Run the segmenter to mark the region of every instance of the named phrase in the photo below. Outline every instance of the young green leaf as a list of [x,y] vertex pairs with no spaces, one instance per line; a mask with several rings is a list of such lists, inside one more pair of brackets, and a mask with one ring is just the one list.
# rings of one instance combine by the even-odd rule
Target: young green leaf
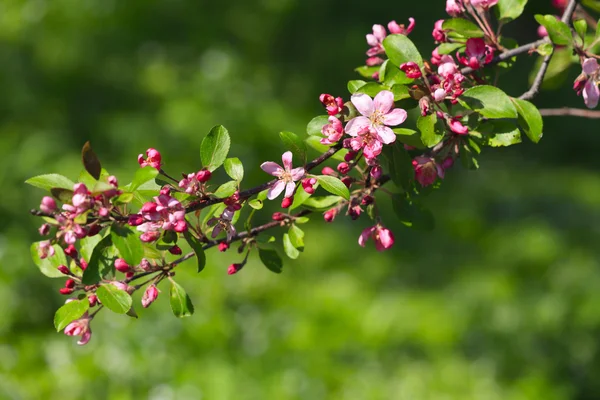
[[321,115],[323,116],[318,116],[313,118],[308,124],[307,127],[307,131],[308,135],[315,135],[322,136],[322,130],[323,126],[327,125],[329,116],[327,115]]
[[513,122],[509,121],[487,121],[480,127],[481,131],[486,132],[484,138],[488,146],[495,147],[504,147],[519,143],[521,142],[521,137],[520,132]]
[[423,60],[418,50],[411,40],[405,36],[400,34],[393,34],[386,37],[383,42],[383,46],[388,57],[393,64],[398,67],[403,64],[410,61],[417,63],[421,68],[423,65]]
[[71,202],[74,193],[73,191],[69,189],[59,188],[53,188],[49,190],[53,197],[60,201],[64,203],[68,203]]
[[224,167],[227,174],[233,179],[239,182],[243,181],[244,173],[244,168],[242,162],[237,158],[227,158],[224,163]]
[[438,53],[442,55],[449,54],[453,54],[460,49],[465,47],[465,43],[443,43],[438,46]]
[[280,137],[285,147],[292,152],[293,156],[297,163],[305,164],[306,160],[306,156],[307,150],[306,143],[295,134],[291,132],[284,131],[280,133]]
[[422,141],[420,132],[416,131],[412,129],[402,128],[397,128],[393,130],[396,135],[397,140],[404,144],[420,149],[427,148]]
[[551,55],[554,50],[554,45],[553,47],[552,43],[544,43],[539,46],[536,49],[539,55],[540,54],[542,56],[546,56]]
[[530,140],[535,143],[538,143],[543,134],[543,119],[537,107],[528,101],[515,98],[512,98],[519,116],[519,124]]
[[484,117],[492,119],[511,118],[517,118],[517,112],[509,96],[500,89],[493,86],[485,85],[481,85],[466,90],[458,99],[461,104],[467,108],[478,112]]
[[248,200],[248,205],[252,208],[256,210],[258,210],[262,209],[264,205],[263,202],[263,201],[257,199],[253,199],[249,201]]
[[184,233],[184,237],[196,255],[197,261],[197,272],[201,272],[204,268],[206,263],[206,256],[201,242],[188,231],[187,229]]
[[361,93],[366,94],[371,97],[373,98],[380,92],[384,90],[390,90],[390,88],[386,86],[374,82],[370,82],[368,83],[357,90],[357,93]]
[[230,145],[230,139],[229,134],[226,128],[220,125],[219,125],[212,128],[208,135],[204,138],[201,144],[201,152],[200,150],[201,161],[205,168],[212,172],[223,164],[229,151]]
[[351,80],[350,82],[349,80],[347,87],[350,94],[354,94],[358,89],[366,84],[366,82],[362,80]]
[[[290,241],[293,246],[297,249],[301,251],[305,250],[304,249],[304,231],[297,226],[298,225],[292,224],[288,232]],[[297,219],[296,222],[298,222]]]
[[154,180],[158,176],[159,172],[157,169],[150,166],[146,166],[146,167],[138,169],[135,174],[134,178],[132,182],[128,187],[128,191],[133,192],[145,183]]
[[190,298],[183,288],[177,283],[171,279],[170,298],[170,303],[172,311],[175,316],[179,318],[188,317],[194,314],[194,307]]
[[400,143],[396,143],[389,146],[384,146],[383,153],[388,162],[388,168],[392,181],[403,190],[406,191],[410,190],[411,185],[414,178],[414,170],[411,157]]
[[278,273],[282,272],[283,263],[281,258],[276,251],[272,250],[263,249],[259,248],[259,257],[262,262],[267,268],[273,272]]
[[72,300],[60,307],[56,312],[54,316],[54,325],[57,331],[57,332],[62,330],[72,322],[80,318],[89,308],[89,302],[87,298],[80,300]]
[[434,147],[436,145],[443,139],[445,132],[437,127],[437,117],[435,113],[433,113],[427,116],[420,116],[417,121],[417,127],[420,132],[420,141],[426,146],[430,148]]
[[43,175],[39,175],[31,178],[24,182],[35,187],[40,188],[45,190],[49,190],[53,188],[60,188],[65,189],[72,190],[75,184],[74,182],[67,178],[61,175],[57,174],[47,174]]
[[99,301],[110,310],[119,314],[126,314],[131,309],[133,302],[131,296],[125,291],[118,288],[114,285],[110,283],[101,285],[97,288],[96,293]]
[[219,198],[226,198],[232,196],[238,188],[238,181],[234,180],[225,183],[220,186],[219,187],[215,192],[214,195]]
[[568,45],[572,43],[573,37],[569,26],[565,23],[559,20],[553,15],[546,15],[544,16],[539,14],[535,16],[536,21],[545,27],[552,42],[557,45]]
[[444,30],[455,32],[467,38],[479,38],[484,36],[484,32],[476,25],[472,22],[466,19],[462,18],[454,18],[443,21],[442,28]]
[[82,160],[85,170],[93,177],[97,180],[100,178],[101,173],[102,169],[101,164],[97,156],[94,152],[89,141],[87,141],[84,145],[82,149]]
[[349,199],[350,194],[348,189],[344,183],[339,179],[335,177],[326,175],[320,175],[316,177],[321,187],[330,193],[335,195],[340,196],[346,199]]
[[80,253],[82,257],[86,260],[90,260],[94,249],[102,239],[102,236],[100,234],[92,236],[88,236],[80,240]]
[[584,19],[580,19],[573,22],[573,27],[574,25],[575,30],[581,39],[583,44],[585,42],[585,38],[587,31],[588,26],[586,20]]
[[53,245],[54,252],[54,256],[49,256],[43,259],[39,258],[39,246],[41,242],[35,242],[30,247],[30,253],[34,262],[45,276],[52,278],[60,278],[65,276],[56,268],[60,265],[67,265],[66,257],[62,248],[57,244]]
[[355,68],[355,71],[361,75],[363,77],[368,79],[372,79],[373,74],[377,72],[378,72],[379,68],[378,66],[360,66],[362,67]]
[[[293,202],[291,206],[290,207],[290,211],[291,211],[297,208],[303,204],[306,200],[310,198],[311,194],[308,194],[304,189],[302,185],[300,185],[296,191],[296,192],[293,198]],[[313,187],[316,190],[319,185],[318,181]]]
[[401,71],[397,66],[387,60],[382,65],[380,69],[380,81],[382,81],[385,86],[390,87],[397,84],[408,84],[413,82],[415,80],[412,78],[408,78],[405,72]]
[[320,196],[316,197],[314,196],[304,201],[303,206],[313,211],[325,211],[330,208],[339,203],[343,199],[339,196]]
[[139,264],[143,257],[143,248],[142,243],[139,239],[135,231],[126,226],[121,225],[115,222],[111,227],[111,238],[112,242],[119,252],[120,255],[129,265],[134,266]]
[[113,270],[114,262],[118,256],[117,250],[113,245],[111,235],[108,235],[99,242],[95,247],[89,260],[88,265],[83,274],[82,282],[87,285],[98,283],[102,279],[111,271]]
[[292,259],[296,259],[299,257],[300,253],[293,245],[291,241],[288,233],[284,233],[283,236],[283,244],[284,250],[287,256]]
[[523,13],[526,4],[528,0],[499,0],[496,7],[497,15],[498,19],[506,23],[516,19]]

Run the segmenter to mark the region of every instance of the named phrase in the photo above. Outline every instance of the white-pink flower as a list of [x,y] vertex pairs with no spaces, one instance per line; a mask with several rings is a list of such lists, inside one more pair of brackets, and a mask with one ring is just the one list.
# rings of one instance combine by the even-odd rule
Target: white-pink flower
[[339,119],[334,116],[330,116],[328,119],[329,123],[323,126],[321,133],[327,137],[320,140],[321,144],[330,145],[334,144],[340,140],[344,132],[342,123]]
[[347,134],[355,137],[361,135],[367,130],[376,134],[379,141],[385,144],[393,143],[397,137],[389,126],[395,126],[403,123],[407,119],[407,114],[405,110],[398,108],[394,109],[394,94],[390,91],[385,90],[378,93],[374,99],[365,94],[355,94],[351,97],[351,101],[356,108],[362,115],[354,118],[348,122],[345,128]]
[[598,85],[600,82],[600,66],[595,58],[588,58],[583,62],[582,66],[583,72],[586,76],[587,80],[583,89],[583,96],[585,104],[589,109],[594,108],[598,105],[600,97],[600,92]]
[[86,312],[81,318],[70,323],[64,330],[64,334],[70,336],[81,336],[81,339],[76,343],[80,345],[84,345],[88,343],[91,338],[92,332],[90,326],[90,321],[91,319]]
[[370,57],[380,54],[384,53],[385,51],[382,44],[383,41],[387,35],[386,29],[383,25],[375,24],[372,29],[373,29],[373,34],[367,34],[366,37],[367,42],[371,48],[367,51],[367,55]]
[[293,196],[295,189],[295,182],[299,181],[305,174],[304,168],[300,167],[292,169],[292,151],[287,151],[282,156],[283,167],[274,162],[264,162],[261,166],[262,169],[269,174],[278,178],[278,181],[270,187],[267,196],[268,200],[272,200],[279,196],[285,189],[285,193],[284,197],[288,198]]

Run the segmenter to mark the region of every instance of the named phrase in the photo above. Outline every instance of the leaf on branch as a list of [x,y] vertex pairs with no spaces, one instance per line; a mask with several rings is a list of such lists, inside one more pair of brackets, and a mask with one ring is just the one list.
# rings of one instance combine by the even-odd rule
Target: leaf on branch
[[500,89],[493,86],[485,85],[481,85],[466,90],[458,99],[463,106],[469,109],[476,111],[486,118],[495,119],[508,118],[517,119],[517,112],[509,96]]
[[57,244],[52,246],[55,253],[53,256],[49,256],[43,259],[40,259],[39,254],[39,244],[42,242],[35,242],[30,247],[30,253],[33,261],[44,275],[51,278],[60,278],[65,276],[56,268],[60,265],[67,265],[67,259],[61,246]]
[[352,80],[348,82],[347,87],[350,94],[355,94],[358,89],[366,84],[366,82],[362,80]]
[[84,145],[82,149],[82,161],[86,171],[93,177],[97,180],[100,178],[102,170],[101,164],[97,156],[93,150],[89,141],[87,141]]
[[349,199],[350,194],[348,188],[341,180],[335,177],[326,175],[318,175],[316,177],[321,187],[330,193],[335,195],[340,196],[347,200]]
[[190,298],[183,288],[177,283],[171,279],[170,298],[170,303],[173,314],[178,318],[182,318],[191,316],[194,312],[194,307]]
[[39,175],[31,178],[24,182],[30,185],[49,191],[53,188],[60,188],[65,189],[72,190],[75,184],[74,182],[67,178],[59,174],[47,174],[43,175]]
[[115,285],[110,283],[101,285],[97,288],[96,293],[98,299],[105,307],[114,312],[120,314],[126,314],[131,308],[133,304],[131,296],[125,291],[116,287]]
[[485,36],[483,31],[476,25],[472,22],[466,19],[462,18],[452,18],[444,21],[442,25],[442,29],[451,31],[456,33],[466,38],[479,38]]
[[545,27],[552,42],[557,45],[568,45],[572,44],[573,40],[573,36],[570,29],[568,25],[558,19],[553,15],[541,15],[537,14],[535,18],[537,22]]
[[83,316],[85,312],[89,309],[89,302],[87,298],[80,300],[74,300],[70,301],[59,308],[56,312],[54,316],[54,325],[57,331],[58,332],[62,330],[67,327],[70,323],[78,319]]
[[200,155],[203,166],[211,172],[215,170],[223,164],[228,154],[230,146],[230,137],[226,128],[220,125],[219,125],[212,128],[208,135],[202,140]]
[[144,255],[142,243],[134,230],[133,230],[127,226],[121,225],[118,223],[114,223],[111,227],[111,238],[112,242],[119,252],[120,256],[131,266],[135,266],[140,263]]
[[519,124],[530,140],[535,143],[539,142],[543,135],[543,119],[537,107],[528,101],[515,98],[510,99],[514,102],[519,116],[518,118]]
[[440,143],[443,138],[445,134],[445,129],[444,129],[438,125],[438,119],[436,113],[431,114],[426,116],[420,116],[417,121],[417,127],[420,132],[420,141],[426,146],[430,148],[435,146]]
[[188,229],[184,233],[184,237],[196,255],[197,261],[197,273],[201,272],[204,268],[206,263],[206,256],[201,242],[194,236],[192,234]]
[[292,243],[288,233],[284,233],[283,236],[283,244],[284,250],[287,256],[291,259],[296,259],[300,256],[300,251],[294,247]]
[[227,158],[224,163],[224,167],[226,172],[230,177],[238,182],[242,182],[244,175],[244,168],[242,163],[239,158]]
[[88,285],[98,283],[102,279],[110,272],[114,270],[114,262],[118,256],[117,250],[113,245],[112,240],[110,235],[108,235],[99,242],[95,247],[88,263],[88,266],[83,273],[82,282]]
[[132,192],[133,192],[145,183],[154,180],[158,176],[159,172],[157,169],[150,166],[146,166],[146,167],[138,169],[135,174],[134,178],[132,182],[127,189]]
[[283,263],[281,258],[275,250],[272,250],[259,248],[259,257],[262,263],[271,271],[277,273],[282,273]]
[[411,40],[404,35],[398,34],[393,34],[386,37],[383,41],[383,46],[388,57],[393,64],[398,67],[403,64],[410,61],[417,63],[421,68],[423,65],[423,60],[418,50]]
[[516,19],[522,14],[524,10],[528,0],[499,0],[497,4],[496,11],[497,18],[505,23],[512,21]]

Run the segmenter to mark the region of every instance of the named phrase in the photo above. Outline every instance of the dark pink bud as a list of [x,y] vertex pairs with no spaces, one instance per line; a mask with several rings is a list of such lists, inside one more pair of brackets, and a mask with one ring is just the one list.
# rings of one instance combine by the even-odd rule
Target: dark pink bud
[[343,163],[338,164],[337,168],[338,172],[342,174],[343,175],[347,174],[350,170],[350,169],[349,165],[345,162],[341,162]]
[[88,263],[84,260],[86,259],[80,258],[80,267],[82,270],[86,270],[88,265]]
[[98,211],[98,215],[102,217],[105,217],[109,215],[109,210],[105,207],[101,207]]
[[283,209],[288,208],[292,205],[293,201],[293,197],[286,197],[282,200],[281,206]]
[[90,237],[97,235],[102,229],[102,226],[97,224],[95,225],[90,226],[87,232],[87,236]]
[[464,126],[457,118],[452,118],[449,124],[451,131],[455,133],[460,135],[464,135],[468,133],[468,127]]
[[171,192],[171,187],[166,185],[162,187],[159,193],[161,194],[159,195],[169,196]]
[[413,79],[417,79],[422,77],[422,73],[419,66],[414,62],[411,62],[413,61],[402,64],[400,67],[400,71],[401,69],[405,73],[408,78]]
[[224,252],[229,249],[229,244],[228,244],[225,242],[221,242],[220,244],[219,242],[218,248],[220,252]]
[[151,266],[148,260],[144,258],[140,263],[139,267],[140,266],[144,271],[146,271],[150,270]]
[[353,182],[353,178],[346,176],[347,177],[343,177],[341,180],[349,189],[350,187]]
[[187,224],[185,220],[179,220],[181,221],[177,221],[175,225],[173,230],[176,232],[181,233],[185,232],[187,229]]
[[156,212],[158,206],[157,203],[153,202],[146,202],[142,207],[141,211],[143,214],[154,213]]
[[70,289],[74,288],[75,284],[75,281],[72,279],[67,279],[65,282],[65,288],[69,288]]
[[168,249],[168,251],[172,254],[175,255],[181,255],[182,253],[182,251],[180,247],[176,245],[175,245]]
[[352,220],[355,220],[359,218],[362,212],[362,208],[358,205],[352,207],[350,207],[348,211],[349,214]]
[[370,174],[373,179],[378,180],[382,175],[382,170],[381,166],[377,165],[371,169]]
[[128,217],[128,224],[131,226],[138,226],[144,223],[144,218],[139,214],[133,214]]
[[343,99],[340,97],[335,98],[329,94],[321,94],[320,100],[325,107],[329,115],[335,115],[341,112],[343,108]]
[[129,272],[131,268],[125,260],[121,258],[117,258],[115,261],[114,265],[116,270],[123,273]]
[[40,206],[40,210],[46,214],[50,214],[54,212],[57,208],[55,200],[51,197],[45,195],[42,199]]
[[324,175],[335,176],[336,174],[336,173],[332,168],[328,167],[324,167],[321,172]]
[[141,302],[143,307],[146,308],[148,307],[157,299],[159,292],[156,286],[154,284],[147,287],[142,297]]
[[141,167],[152,166],[153,168],[160,169],[161,161],[161,154],[157,150],[153,148],[149,148],[146,152],[147,157],[145,160],[142,154],[138,155],[138,162]]
[[200,182],[204,183],[210,180],[212,175],[210,171],[208,170],[200,170],[196,175],[196,179]]
[[132,279],[135,274],[135,272],[131,271],[130,271],[126,273],[125,274],[126,279]]
[[330,209],[324,213],[324,220],[329,223],[334,221],[335,217],[337,213],[337,209]]
[[313,185],[317,182],[315,178],[309,178],[302,180],[302,185],[305,192],[309,194],[313,194],[315,192],[315,188],[314,190]]
[[230,275],[232,275],[236,273],[242,269],[245,264],[243,263],[234,263],[229,266],[227,272]]
[[89,305],[91,307],[93,307],[97,305],[98,303],[98,299],[96,295],[93,294],[88,297]]
[[350,151],[344,156],[344,160],[347,162],[349,162],[351,161],[356,157],[358,153],[354,151]]
[[66,255],[74,259],[78,257],[78,253],[74,245],[70,244],[64,251]]
[[373,197],[369,195],[366,195],[362,198],[361,203],[361,204],[367,206],[373,203],[374,202],[374,198]]
[[59,293],[64,295],[68,295],[74,292],[74,289],[72,288],[68,288],[64,287],[64,288],[59,289]]
[[445,171],[446,170],[452,167],[454,163],[454,159],[453,158],[449,156],[442,162],[442,167]]
[[[285,215],[283,213],[279,212],[275,212],[274,214],[273,212],[272,219],[275,221],[283,221],[285,219]],[[287,208],[286,206],[285,208]]]
[[38,231],[40,235],[45,236],[49,234],[50,230],[50,225],[48,224],[44,224],[42,225],[41,225]]
[[57,270],[61,272],[61,273],[66,275],[70,275],[70,271],[67,266],[63,265],[59,265],[57,268]]

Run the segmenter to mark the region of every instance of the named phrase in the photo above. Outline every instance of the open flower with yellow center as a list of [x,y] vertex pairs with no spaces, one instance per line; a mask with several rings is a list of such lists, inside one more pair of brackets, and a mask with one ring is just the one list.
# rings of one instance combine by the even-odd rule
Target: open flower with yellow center
[[285,193],[284,197],[288,198],[293,196],[295,190],[296,182],[300,180],[305,175],[305,171],[303,167],[300,167],[292,169],[292,152],[286,151],[282,156],[283,167],[274,162],[264,162],[261,166],[262,169],[269,174],[279,178],[270,188],[267,194],[267,199],[272,200],[279,196],[285,189]]

